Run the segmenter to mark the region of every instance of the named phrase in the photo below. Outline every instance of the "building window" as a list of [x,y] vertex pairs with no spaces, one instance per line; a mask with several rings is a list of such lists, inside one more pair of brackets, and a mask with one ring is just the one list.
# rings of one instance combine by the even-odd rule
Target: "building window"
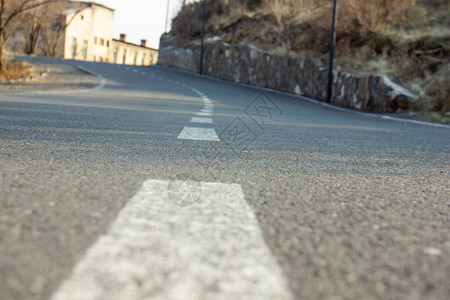
[[134,55],[133,64],[136,65],[137,65],[137,60],[138,54],[136,50],[134,53]]
[[97,45],[98,41],[97,37],[94,37],[94,44]]
[[106,41],[102,38],[100,38],[100,45],[103,46],[104,46],[105,42]]
[[126,61],[127,49],[124,49],[123,56],[123,58],[122,63],[125,64],[126,64]]
[[108,39],[106,42],[106,45],[109,49],[110,43],[110,41]]
[[144,54],[143,53],[141,65],[145,65],[145,63],[146,55]]
[[84,15],[81,15],[81,20],[84,20]]
[[77,40],[74,36],[72,39],[72,45],[71,50],[72,58],[75,59],[77,50],[76,47],[77,49]]
[[93,61],[96,62],[96,59],[97,61],[95,54],[93,57]]
[[83,42],[82,55],[84,60],[87,60],[87,52],[88,44],[88,40],[83,40]]

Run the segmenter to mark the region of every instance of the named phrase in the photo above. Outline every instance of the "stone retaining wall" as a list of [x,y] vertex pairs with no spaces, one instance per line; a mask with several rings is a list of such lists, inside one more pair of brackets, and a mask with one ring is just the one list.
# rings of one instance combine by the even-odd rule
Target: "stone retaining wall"
[[[255,85],[302,95],[322,101],[326,101],[327,67],[321,60],[312,58],[287,55],[286,56],[262,50],[252,45],[246,46],[231,45],[223,42],[205,43],[204,62],[204,74],[235,82]],[[394,112],[398,107],[407,108],[409,102],[416,97],[404,88],[394,83],[391,79],[384,75],[358,76],[343,72],[334,72],[334,76],[332,104],[359,110],[383,112]],[[162,38],[159,54],[159,65],[168,66],[198,72],[200,57],[200,45],[188,45],[178,46]]]

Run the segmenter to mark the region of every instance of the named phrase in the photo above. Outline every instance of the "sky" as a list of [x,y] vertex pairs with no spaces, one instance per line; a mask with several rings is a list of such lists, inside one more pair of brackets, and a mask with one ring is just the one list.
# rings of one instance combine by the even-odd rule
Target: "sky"
[[140,44],[141,39],[147,39],[147,47],[159,48],[159,41],[160,37],[164,32],[167,7],[168,1],[170,5],[169,13],[168,32],[170,29],[171,19],[176,15],[181,6],[182,0],[93,0],[92,1],[109,7],[115,9],[114,22],[114,38],[118,39],[121,33],[126,33],[128,42]]

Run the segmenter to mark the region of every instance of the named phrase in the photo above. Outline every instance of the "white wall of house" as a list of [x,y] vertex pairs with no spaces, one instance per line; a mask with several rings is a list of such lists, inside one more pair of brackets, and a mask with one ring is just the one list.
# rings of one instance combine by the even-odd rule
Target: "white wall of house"
[[67,13],[65,21],[69,24],[66,30],[64,38],[62,56],[66,59],[70,59],[132,65],[149,65],[156,64],[158,59],[158,50],[146,47],[145,44],[137,45],[126,42],[125,34],[120,41],[112,38],[113,34],[114,10],[104,6],[89,2],[89,6],[78,12],[74,10]]
[[111,49],[113,30],[114,10],[93,4],[77,13],[73,12],[66,15],[66,22],[71,22],[66,29],[64,44],[64,58],[89,61],[96,61],[109,62],[111,55]]
[[113,29],[114,15],[114,11],[100,6],[93,5],[92,26],[92,33],[93,37],[92,40],[93,46],[91,56],[92,54],[91,60],[103,62],[110,62],[112,43]]

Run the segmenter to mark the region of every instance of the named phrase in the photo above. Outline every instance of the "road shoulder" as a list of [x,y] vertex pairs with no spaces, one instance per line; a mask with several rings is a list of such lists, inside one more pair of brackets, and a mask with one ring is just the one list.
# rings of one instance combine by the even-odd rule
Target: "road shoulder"
[[0,93],[18,93],[55,91],[61,91],[76,90],[94,88],[101,83],[101,79],[87,71],[62,61],[51,60],[47,58],[27,57],[18,57],[18,59],[25,61],[33,65],[37,69],[45,71],[40,76],[19,80],[12,82],[0,83]]

